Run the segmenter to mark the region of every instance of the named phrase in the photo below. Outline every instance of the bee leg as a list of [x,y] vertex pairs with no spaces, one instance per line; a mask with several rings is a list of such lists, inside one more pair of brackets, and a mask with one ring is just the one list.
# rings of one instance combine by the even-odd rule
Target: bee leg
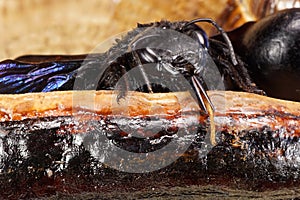
[[139,53],[135,50],[139,49],[138,47],[139,43],[145,40],[145,39],[149,40],[151,37],[153,40],[157,39],[157,35],[155,32],[155,28],[154,30],[152,26],[147,28],[143,31],[137,35],[135,37],[130,43],[128,47],[128,51],[131,52],[134,59],[136,61],[137,67],[149,93],[153,93],[153,90],[147,74],[146,73],[143,67],[143,65],[141,59],[145,61],[143,62],[149,63],[153,63],[157,59],[157,55],[149,48],[148,49],[146,44],[142,45],[141,49],[145,49]]
[[209,104],[209,107],[211,107],[213,111],[214,109],[213,105],[204,88],[198,78],[194,75],[193,77],[192,75],[192,85],[196,92],[197,97],[201,105],[201,109],[205,109],[204,110],[207,114],[207,106],[205,105]]
[[120,85],[119,83],[119,89],[118,87],[119,91],[117,97],[117,102],[119,103],[121,99],[125,99],[126,94],[129,89],[129,82],[127,72],[125,66],[121,65],[120,65],[122,76],[122,80]]
[[[139,79],[140,77],[142,78],[141,82],[146,85],[147,91],[147,92],[152,93],[153,93],[153,90],[147,74],[146,73],[140,60],[136,52],[132,52],[133,55],[135,60],[137,63],[138,74],[132,74],[135,76],[130,78]],[[130,73],[128,73],[125,67],[126,66],[120,65],[121,69],[122,77],[122,84],[119,85],[119,93],[117,97],[117,101],[119,102],[122,98],[125,98],[127,91],[130,89],[129,84],[129,79]]]
[[[144,54],[142,53],[138,54],[136,51],[132,51],[132,54],[136,62],[137,66],[136,66],[139,72],[139,74],[142,79],[142,83],[145,84],[148,91],[146,92],[153,93],[153,90],[150,82],[148,76],[145,71],[141,60],[140,61],[140,56],[142,56],[143,58]],[[150,62],[147,60],[148,63],[152,63]]]
[[217,144],[216,139],[214,117],[214,108],[212,103],[210,99],[207,94],[202,85],[196,76],[195,75],[191,77],[192,83],[192,85],[196,93],[196,96],[199,103],[200,108],[202,109],[209,115],[210,119],[210,140],[213,146],[214,146]]

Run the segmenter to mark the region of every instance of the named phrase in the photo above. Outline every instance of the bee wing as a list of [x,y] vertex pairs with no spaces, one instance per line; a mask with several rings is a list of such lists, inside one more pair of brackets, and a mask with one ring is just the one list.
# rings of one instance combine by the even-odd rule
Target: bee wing
[[46,62],[40,63],[30,63],[22,62],[15,60],[7,60],[0,63],[0,93],[11,94],[31,92],[47,92],[61,89],[69,82],[73,80],[77,69],[81,66],[82,60],[72,61],[65,62],[65,61]]

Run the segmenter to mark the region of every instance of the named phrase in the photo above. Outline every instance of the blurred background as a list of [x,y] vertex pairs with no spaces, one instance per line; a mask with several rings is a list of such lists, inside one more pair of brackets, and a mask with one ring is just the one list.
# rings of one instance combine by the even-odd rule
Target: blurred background
[[91,0],[87,1],[83,0],[27,0],[23,1],[15,0],[0,0],[0,60],[7,58],[14,58],[21,55],[28,54],[78,54],[87,53],[92,50],[95,46],[107,38],[119,33],[135,28],[137,23],[146,23],[156,21],[163,19],[174,20],[186,20],[198,17],[210,17],[214,18],[221,13],[226,2],[226,0],[165,0],[145,0],[141,1],[131,0]]
[[[280,7],[299,6],[299,0],[188,0],[145,0],[141,1],[131,0],[91,0],[87,1],[83,0],[27,0],[23,1],[17,0],[0,0],[0,60],[11,59],[26,54],[79,54],[88,53],[94,49],[97,45],[106,39],[120,33],[135,28],[137,23],[147,23],[163,19],[170,20],[188,20],[200,17],[208,17],[217,20],[227,31],[247,21],[252,20],[274,11],[274,5],[287,4]],[[242,21],[240,20],[242,12],[244,16]],[[239,4],[243,4],[242,8]]]

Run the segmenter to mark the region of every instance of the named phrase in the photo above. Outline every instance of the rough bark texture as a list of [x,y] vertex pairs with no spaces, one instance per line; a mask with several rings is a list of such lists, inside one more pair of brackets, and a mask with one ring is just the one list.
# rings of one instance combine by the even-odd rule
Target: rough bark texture
[[[52,196],[52,198],[80,198],[84,199],[99,198],[119,198],[123,195],[129,198],[187,198],[196,197],[211,198],[234,197],[255,198],[272,197],[285,198],[298,196],[292,190],[297,190],[300,169],[299,156],[300,148],[298,140],[299,122],[299,103],[284,101],[247,93],[211,91],[209,94],[216,106],[215,120],[217,128],[217,137],[218,145],[212,147],[207,139],[208,117],[197,113],[198,106],[188,93],[145,94],[134,92],[128,94],[128,99],[132,99],[129,109],[124,109],[128,104],[120,101],[120,109],[116,109],[116,113],[111,113],[109,105],[113,92],[105,91],[68,92],[48,93],[44,94],[4,95],[0,98],[11,102],[11,106],[2,103],[4,113],[10,110],[21,115],[2,115],[1,130],[1,173],[0,177],[2,198],[23,198]],[[115,154],[114,146],[136,153],[149,153],[146,160],[129,156],[126,160],[116,160],[114,167],[105,161]],[[75,93],[81,97],[96,96],[95,107],[78,106],[72,113],[69,108]],[[148,161],[157,170],[147,173],[130,173],[110,168],[121,166],[120,170],[127,171]],[[175,147],[161,155],[150,154],[170,143],[178,134],[182,138]],[[187,150],[175,161],[164,167],[158,167],[181,150],[184,141],[189,143]],[[153,129],[143,129],[146,122],[155,125],[158,121],[163,123],[162,128],[152,134]],[[131,135],[126,124],[131,124],[138,131]],[[8,107],[17,107],[20,99],[25,100],[21,110]],[[101,148],[102,162],[94,155]],[[96,141],[106,141],[99,146],[91,147]],[[152,113],[147,107],[161,108]],[[184,125],[183,134],[178,131]],[[183,125],[181,119],[187,119]],[[157,142],[157,138],[166,138]],[[38,109],[36,113],[31,111]],[[160,112],[160,115],[152,115]]]

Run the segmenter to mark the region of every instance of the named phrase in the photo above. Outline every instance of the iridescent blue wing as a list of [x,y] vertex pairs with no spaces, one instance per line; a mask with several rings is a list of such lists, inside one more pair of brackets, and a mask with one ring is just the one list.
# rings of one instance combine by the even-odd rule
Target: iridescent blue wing
[[7,60],[0,63],[0,93],[5,94],[14,94],[32,92],[47,92],[57,90],[70,89],[66,87],[70,87],[78,69],[79,69],[83,61],[84,60],[64,61],[44,62],[38,63],[32,62],[32,63],[15,60]]

